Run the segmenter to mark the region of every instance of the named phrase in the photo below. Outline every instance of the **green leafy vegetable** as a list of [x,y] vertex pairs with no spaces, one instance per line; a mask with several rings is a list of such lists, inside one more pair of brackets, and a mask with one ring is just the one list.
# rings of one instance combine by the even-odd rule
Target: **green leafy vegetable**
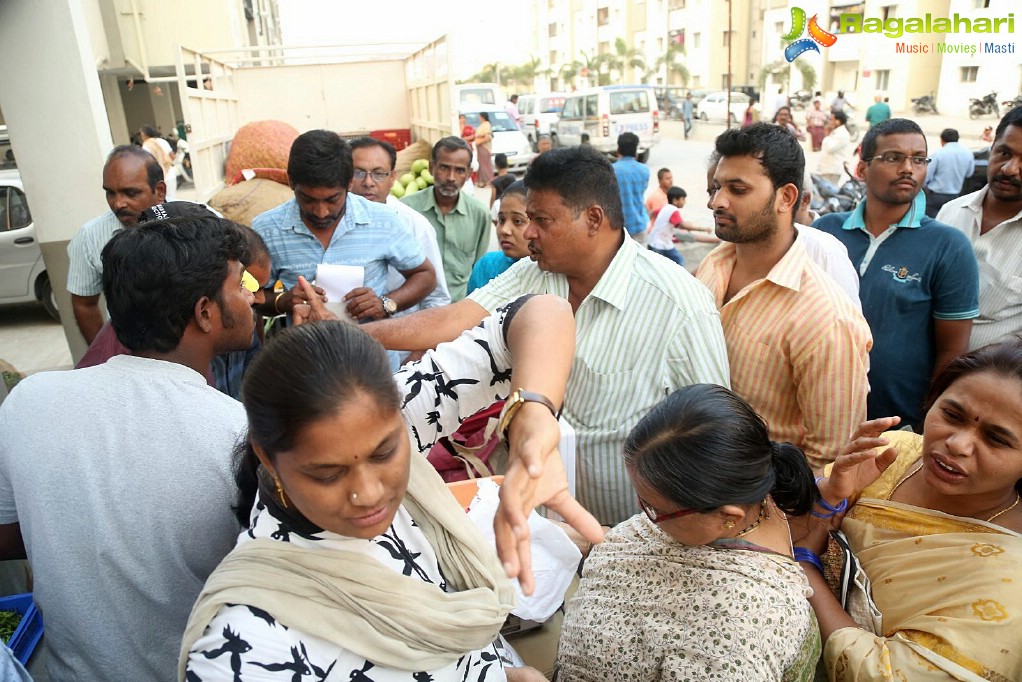
[[0,638],[6,644],[13,635],[19,624],[23,616],[17,612],[12,610],[0,611]]

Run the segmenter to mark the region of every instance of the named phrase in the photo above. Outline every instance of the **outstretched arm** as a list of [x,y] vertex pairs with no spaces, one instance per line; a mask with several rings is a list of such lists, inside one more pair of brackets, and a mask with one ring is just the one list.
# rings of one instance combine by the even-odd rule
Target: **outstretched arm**
[[[516,413],[508,428],[509,464],[500,493],[501,504],[494,521],[497,550],[509,577],[518,577],[524,592],[531,595],[533,586],[527,516],[537,506],[543,504],[560,515],[590,542],[602,542],[603,532],[599,522],[569,494],[567,480],[559,451],[560,430],[556,419],[545,406],[527,401]],[[513,319],[507,332],[507,343],[513,358],[512,389],[522,389],[543,394],[558,406],[563,405],[564,391],[575,350],[574,319],[570,305],[566,300],[552,296],[536,296],[527,301]]]

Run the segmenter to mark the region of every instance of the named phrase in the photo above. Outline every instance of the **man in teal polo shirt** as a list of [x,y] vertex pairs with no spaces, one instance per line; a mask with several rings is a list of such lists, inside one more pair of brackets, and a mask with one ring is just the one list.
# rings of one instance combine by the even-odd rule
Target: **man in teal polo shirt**
[[469,177],[472,157],[472,150],[463,139],[451,136],[440,139],[433,147],[429,168],[435,183],[432,190],[423,190],[404,197],[402,201],[426,217],[435,229],[446,280],[452,302],[463,299],[467,291],[467,283],[474,264],[487,252],[490,239],[490,220],[488,208],[479,201],[463,192],[461,187]]
[[896,117],[875,125],[865,134],[857,174],[866,180],[866,198],[850,213],[828,214],[818,219],[813,226],[834,235],[846,246],[850,260],[859,272],[862,309],[873,334],[869,376],[871,391],[867,399],[867,419],[896,416],[918,431],[924,417],[923,406],[932,375],[951,359],[967,350],[973,321],[979,314],[978,300],[979,278],[977,263],[968,239],[958,230],[924,216],[925,201],[921,191],[928,163],[926,138],[916,122]]

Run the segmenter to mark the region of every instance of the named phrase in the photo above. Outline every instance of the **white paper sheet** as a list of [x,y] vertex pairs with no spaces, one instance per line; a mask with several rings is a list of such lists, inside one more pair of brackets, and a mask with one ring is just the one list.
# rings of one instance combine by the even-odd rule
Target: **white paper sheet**
[[315,284],[323,288],[327,297],[326,308],[342,319],[352,320],[346,309],[346,303],[342,300],[351,290],[364,286],[364,268],[360,266],[355,266],[331,264],[318,264]]

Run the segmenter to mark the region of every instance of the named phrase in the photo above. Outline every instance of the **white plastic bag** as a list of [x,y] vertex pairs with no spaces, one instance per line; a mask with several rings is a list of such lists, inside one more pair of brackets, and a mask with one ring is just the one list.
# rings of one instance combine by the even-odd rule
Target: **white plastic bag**
[[[532,511],[529,517],[532,557],[532,571],[535,582],[535,590],[531,596],[524,595],[519,584],[515,580],[516,605],[510,612],[523,619],[544,622],[560,607],[581,559],[581,553],[560,527]],[[468,509],[469,517],[486,538],[495,543],[493,522],[499,502],[498,496],[499,488],[491,479],[480,479],[477,484],[479,488]]]

